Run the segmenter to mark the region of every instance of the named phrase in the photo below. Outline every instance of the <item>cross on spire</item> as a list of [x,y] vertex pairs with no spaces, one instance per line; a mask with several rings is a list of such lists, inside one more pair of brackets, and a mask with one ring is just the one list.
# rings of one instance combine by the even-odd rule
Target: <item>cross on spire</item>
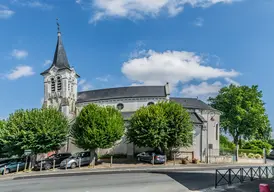
[[58,21],[59,19],[57,17],[56,22],[57,20],[57,25],[58,33],[60,33],[60,25]]

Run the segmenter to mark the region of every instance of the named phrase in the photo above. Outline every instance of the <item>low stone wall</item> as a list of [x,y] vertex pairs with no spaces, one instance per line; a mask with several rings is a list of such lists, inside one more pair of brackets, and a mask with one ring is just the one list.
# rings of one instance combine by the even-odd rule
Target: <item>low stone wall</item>
[[236,162],[236,158],[232,156],[216,156],[214,157],[210,157],[209,160],[210,163],[243,163],[258,164],[262,164],[264,163],[264,159],[247,158],[238,158],[238,162]]
[[264,159],[260,159],[246,158],[239,158],[238,161],[238,163],[246,163],[259,164],[263,164],[264,163]]
[[233,157],[231,156],[213,156],[215,157],[210,157],[209,160],[210,163],[232,163],[233,161]]

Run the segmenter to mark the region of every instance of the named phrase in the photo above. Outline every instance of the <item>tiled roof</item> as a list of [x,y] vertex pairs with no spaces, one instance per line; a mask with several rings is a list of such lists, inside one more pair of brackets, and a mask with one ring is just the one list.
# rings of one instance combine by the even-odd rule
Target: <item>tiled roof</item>
[[185,98],[171,97],[170,100],[182,104],[182,106],[188,109],[195,109],[212,110],[216,110],[212,108],[212,107],[200,100],[195,98]]
[[86,102],[100,100],[114,99],[127,98],[131,98],[152,97],[166,97],[165,86],[133,86],[129,87],[125,87],[113,88],[94,90],[81,92],[78,92],[77,103],[81,103]]

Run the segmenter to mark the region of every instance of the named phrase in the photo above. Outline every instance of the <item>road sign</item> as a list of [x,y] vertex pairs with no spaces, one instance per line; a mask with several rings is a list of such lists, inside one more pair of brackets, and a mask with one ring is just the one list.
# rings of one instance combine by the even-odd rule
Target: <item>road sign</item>
[[33,152],[30,150],[25,150],[24,153],[25,155],[29,155]]

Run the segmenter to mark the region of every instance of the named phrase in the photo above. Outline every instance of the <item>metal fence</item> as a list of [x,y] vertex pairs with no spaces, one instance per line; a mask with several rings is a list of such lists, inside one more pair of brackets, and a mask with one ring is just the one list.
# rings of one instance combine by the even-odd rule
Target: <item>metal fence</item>
[[216,169],[215,176],[215,188],[219,186],[226,185],[231,185],[237,183],[242,183],[246,181],[252,181],[256,179],[269,178],[273,178],[274,176],[274,166],[259,166],[257,167],[248,167],[238,168],[220,169]]

